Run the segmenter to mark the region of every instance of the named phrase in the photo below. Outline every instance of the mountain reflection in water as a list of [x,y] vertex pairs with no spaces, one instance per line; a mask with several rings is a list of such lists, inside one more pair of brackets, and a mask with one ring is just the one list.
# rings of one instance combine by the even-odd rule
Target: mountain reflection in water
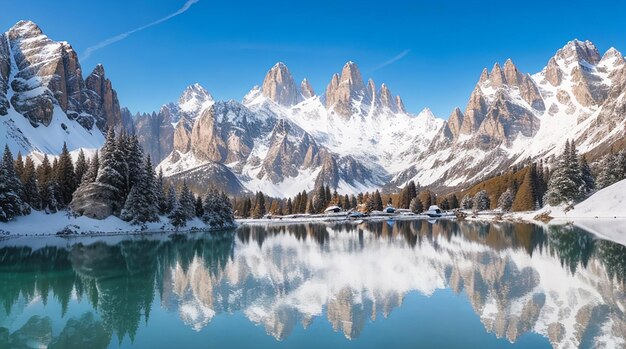
[[[277,339],[286,339],[299,326],[307,329],[315,318],[325,318],[334,329],[349,339],[356,339],[367,330],[369,323],[383,321],[413,292],[430,297],[439,290],[449,289],[465,297],[486,331],[513,343],[526,333],[540,333],[555,347],[623,347],[626,334],[625,301],[626,247],[602,240],[573,227],[552,227],[547,231],[535,225],[440,221],[434,224],[423,221],[332,225],[314,224],[275,226],[244,226],[233,232],[140,238],[65,239],[54,238],[37,242],[39,248],[16,239],[0,242],[0,348],[47,346],[53,348],[105,348],[129,338],[131,343],[151,324],[150,316],[155,306],[177,315],[186,326],[200,332],[221,314],[239,313]],[[17,320],[32,304],[41,304],[46,309],[22,321]],[[81,311],[66,315],[72,301],[84,304]],[[58,314],[53,314],[50,302],[58,305]]]

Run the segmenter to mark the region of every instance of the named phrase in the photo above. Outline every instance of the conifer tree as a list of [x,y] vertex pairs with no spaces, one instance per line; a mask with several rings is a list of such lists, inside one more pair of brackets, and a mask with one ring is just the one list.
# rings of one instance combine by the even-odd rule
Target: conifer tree
[[107,190],[109,190],[113,199],[111,205],[113,212],[117,212],[122,208],[122,204],[125,198],[124,193],[126,186],[126,179],[125,175],[127,171],[124,159],[124,154],[118,146],[124,143],[116,140],[113,128],[110,128],[103,146],[100,161],[101,162],[96,181],[106,186]]
[[599,190],[609,186],[621,180],[621,166],[618,155],[613,152],[611,152],[603,156],[599,162],[599,170],[596,183]]
[[232,204],[228,198],[224,193],[219,193],[215,190],[209,190],[204,200],[204,214],[202,218],[203,222],[213,228],[219,228],[232,226],[234,219],[232,207]]
[[510,211],[513,204],[513,195],[512,190],[513,189],[509,188],[501,194],[498,200],[497,204],[500,209],[505,212]]
[[185,227],[187,223],[186,214],[185,210],[178,201],[174,195],[174,202],[171,204],[173,205],[171,211],[168,216],[170,224],[177,230],[182,227]]
[[293,214],[293,205],[291,199],[292,198],[288,198],[286,205],[286,214],[289,215]]
[[307,210],[309,201],[308,194],[305,189],[304,191],[303,189],[302,196],[300,201],[300,205],[298,211],[300,213],[305,213],[309,212]]
[[79,152],[75,166],[75,177],[77,185],[77,186],[81,184],[83,179],[83,178],[88,171],[89,167],[83,149],[81,148]]
[[132,188],[126,200],[124,208],[121,213],[121,218],[134,224],[142,224],[146,222],[153,222],[158,221],[158,206],[156,194],[154,172],[152,168],[152,164],[149,155],[142,168],[138,169],[136,174],[137,182]]
[[200,218],[204,215],[203,200],[200,195],[196,199],[195,203],[195,207],[196,217]]
[[382,211],[383,209],[383,203],[381,195],[379,191],[380,190],[376,190],[373,197],[374,199],[374,208],[375,210]]
[[488,194],[485,190],[482,190],[475,194],[475,195],[473,199],[473,209],[479,211],[488,210],[490,207],[490,200]]
[[48,213],[55,213],[59,208],[59,193],[52,167],[51,166],[47,154],[45,154],[41,164],[37,169],[37,174],[40,192],[39,194],[41,201],[41,208]]
[[72,196],[78,185],[72,160],[66,144],[64,143],[61,154],[59,155],[58,160],[56,174],[56,181],[60,190],[61,206],[65,207],[72,201]]
[[41,209],[41,199],[39,195],[39,186],[37,182],[37,178],[35,166],[31,156],[30,155],[26,157],[24,172],[24,180],[23,184],[24,196],[24,201],[28,204],[33,208],[37,210]]
[[592,174],[591,169],[584,155],[579,156],[579,166],[581,171],[582,179],[584,186],[583,190],[585,195],[591,193],[595,188],[595,182]]
[[356,209],[358,205],[356,196],[355,195],[351,195],[350,200],[350,209]]
[[157,203],[159,211],[159,214],[163,215],[168,213],[168,204],[166,194],[164,188],[164,183],[163,172],[161,168],[155,182],[155,188],[157,199]]
[[471,195],[467,194],[462,198],[461,205],[462,209],[467,210],[469,210],[473,208],[473,199]]
[[255,204],[253,212],[253,218],[258,219],[262,218],[266,215],[265,200],[264,195],[261,191],[257,192],[255,200]]
[[578,165],[578,158],[574,144],[567,141],[564,152],[560,156],[556,167],[552,172],[548,185],[548,189],[545,195],[544,201],[553,206],[563,203],[573,203],[584,197],[584,188],[585,186],[581,170]]
[[30,213],[30,208],[22,199],[24,196],[21,182],[16,172],[13,157],[7,145],[5,147],[4,152],[0,166],[0,221],[5,222],[11,220],[17,216],[25,215]]
[[330,185],[326,186],[325,185],[325,189],[324,194],[325,194],[324,198],[324,202],[322,210],[322,212],[324,208],[329,205],[329,204],[332,199],[332,194],[330,190]]
[[17,157],[14,162],[15,171],[18,177],[22,184],[25,182],[24,171],[25,166],[24,163],[21,152],[18,152]]
[[174,205],[177,204],[178,199],[177,201],[176,193],[172,185],[168,187],[167,197],[166,202],[167,200],[167,204],[165,213],[169,213],[168,214],[172,212],[174,208]]
[[93,157],[90,159],[88,169],[86,173],[83,177],[82,182],[87,183],[91,183],[95,182],[98,175],[99,167],[100,166],[99,153],[100,152],[96,151]]
[[250,197],[246,197],[243,204],[243,208],[242,210],[241,217],[246,218],[251,218],[252,204]]
[[188,220],[192,219],[195,215],[195,200],[185,181],[183,181],[183,186],[180,194],[179,201],[180,206],[184,209],[186,219]]

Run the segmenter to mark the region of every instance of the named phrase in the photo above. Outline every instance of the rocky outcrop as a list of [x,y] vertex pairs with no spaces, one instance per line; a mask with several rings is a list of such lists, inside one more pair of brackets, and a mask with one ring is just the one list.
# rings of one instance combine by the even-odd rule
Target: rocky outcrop
[[271,134],[268,151],[261,165],[261,169],[257,176],[260,179],[266,178],[274,183],[278,183],[282,181],[287,177],[295,177],[299,174],[300,170],[313,166],[319,162],[318,157],[319,148],[313,139],[305,132],[297,126],[284,119],[279,119]]
[[447,125],[450,131],[453,138],[455,139],[459,136],[463,122],[464,118],[463,114],[459,108],[457,108],[459,107],[455,108],[451,114],[448,119]]
[[[65,42],[55,42],[48,38],[37,25],[29,21],[20,21],[3,36],[0,45],[0,115],[10,106],[5,102],[8,85],[14,92],[9,105],[29,120],[34,127],[41,125],[49,126],[54,115],[56,105],[65,113],[70,120],[75,120],[87,130],[91,130],[94,126],[103,131],[109,127],[125,128],[116,94],[110,81],[105,77],[103,65],[97,65],[93,71],[87,78],[83,79],[81,67],[77,55],[72,46]],[[17,70],[11,73],[14,77],[12,81],[8,81],[11,57],[14,62]]]
[[7,94],[9,86],[10,62],[10,53],[7,36],[3,32],[0,35],[0,115],[6,115],[8,110],[10,106],[7,98]]
[[116,208],[110,203],[115,201],[114,192],[110,190],[110,188],[103,184],[98,182],[91,183],[84,183],[77,189],[73,195],[73,198],[70,204],[70,208],[77,214],[100,220],[104,219],[114,214],[114,210],[121,211],[121,207]]
[[486,115],[488,107],[487,103],[479,86],[476,86],[471,95],[464,114],[464,118],[459,133],[468,135],[473,133],[477,130],[484,119]]
[[397,105],[394,100],[387,86],[383,83],[380,90],[379,95],[380,104],[383,108],[387,108],[393,112],[397,112]]
[[299,97],[297,86],[291,74],[285,64],[279,62],[270,69],[266,75],[262,85],[262,94],[266,97],[281,105],[290,106],[298,103]]
[[96,121],[96,126],[102,130],[122,124],[120,107],[116,91],[113,90],[111,82],[105,75],[104,67],[99,63],[94,69],[90,75],[86,78],[85,83],[87,91],[85,91],[86,96],[85,101],[85,111],[94,116]]
[[326,108],[331,109],[339,115],[345,118],[349,118],[353,114],[359,113],[362,111],[353,105],[353,101],[358,101],[367,106],[371,101],[370,94],[368,94],[358,67],[354,62],[349,62],[344,65],[341,76],[334,74],[328,86],[326,92]]
[[563,74],[554,57],[552,57],[549,61],[546,67],[545,72],[545,76],[548,82],[553,86],[557,86],[561,84],[563,78]]
[[315,93],[311,85],[307,79],[303,79],[300,86],[301,94],[303,98],[303,99],[307,99],[311,98],[315,96]]
[[488,113],[478,129],[478,136],[480,141],[480,145],[488,148],[493,145],[512,140],[519,134],[528,137],[533,137],[539,128],[539,121],[532,112],[518,105],[511,102],[507,97],[505,93],[501,91],[497,95],[495,100],[490,107]]

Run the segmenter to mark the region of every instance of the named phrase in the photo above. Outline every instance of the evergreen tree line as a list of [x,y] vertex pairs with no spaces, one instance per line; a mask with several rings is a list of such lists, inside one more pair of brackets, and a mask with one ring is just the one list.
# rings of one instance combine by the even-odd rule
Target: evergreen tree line
[[6,222],[18,216],[29,214],[32,209],[53,213],[69,207],[76,192],[87,192],[89,188],[97,188],[98,197],[106,198],[105,204],[110,208],[113,214],[134,225],[143,225],[148,222],[158,222],[160,215],[168,216],[172,225],[178,228],[185,226],[190,219],[197,217],[211,227],[222,227],[232,225],[234,221],[231,202],[225,194],[212,189],[208,190],[204,198],[195,196],[184,182],[178,195],[173,186],[165,187],[162,171],[156,176],[150,157],[144,157],[143,151],[136,136],[124,134],[117,136],[111,129],[107,134],[103,148],[88,160],[81,148],[75,164],[65,144],[60,155],[51,162],[46,154],[38,167],[30,155],[24,159],[20,153],[14,161],[9,148],[5,146],[2,162],[0,162],[0,221]]
[[24,158],[19,152],[15,161],[9,147],[5,146],[0,166],[0,221],[6,222],[18,216],[31,214],[31,210],[42,210],[48,213],[53,213],[66,208],[72,200],[72,194],[76,189],[82,177],[86,175],[89,164],[85,157],[84,152],[80,151],[75,167],[66,145],[64,144],[61,154],[51,162],[46,154],[37,167],[33,158],[29,155]]

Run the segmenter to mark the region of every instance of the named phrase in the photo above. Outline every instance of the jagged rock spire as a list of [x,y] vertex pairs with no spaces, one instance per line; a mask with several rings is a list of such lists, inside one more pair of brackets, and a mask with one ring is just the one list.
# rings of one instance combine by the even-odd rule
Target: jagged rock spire
[[300,85],[301,94],[304,99],[307,99],[315,96],[315,93],[311,85],[306,78],[304,79],[303,79]]
[[352,100],[360,100],[366,104],[370,103],[371,99],[366,88],[359,70],[357,66],[354,62],[349,61],[344,65],[340,78],[336,73],[333,77],[326,90],[326,104],[327,108],[332,109],[338,114],[344,117],[349,117],[353,114],[352,105]]
[[266,97],[281,105],[290,106],[298,103],[299,95],[297,87],[293,78],[286,65],[282,62],[278,62],[270,69],[266,75],[262,85],[262,94]]

